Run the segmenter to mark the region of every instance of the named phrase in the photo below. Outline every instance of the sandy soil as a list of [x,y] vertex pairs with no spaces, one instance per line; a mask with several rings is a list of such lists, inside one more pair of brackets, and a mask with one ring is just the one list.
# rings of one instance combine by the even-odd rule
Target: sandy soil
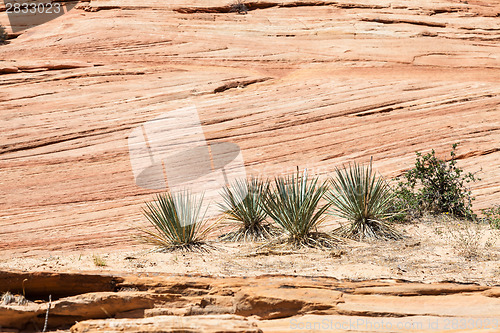
[[144,274],[166,273],[185,274],[197,274],[217,276],[255,276],[265,274],[284,274],[310,276],[327,276],[342,279],[363,280],[385,278],[396,278],[412,281],[435,282],[441,281],[466,282],[495,285],[500,281],[500,230],[492,230],[488,225],[480,225],[444,218],[425,217],[416,223],[396,225],[398,229],[407,237],[401,241],[375,241],[363,242],[349,241],[332,250],[324,250],[305,248],[297,250],[277,250],[263,248],[261,243],[232,243],[215,241],[209,242],[216,248],[208,253],[187,253],[183,252],[163,253],[148,253],[151,247],[139,244],[135,245],[133,251],[119,251],[107,252],[100,250],[81,252],[53,252],[29,257],[5,259],[0,261],[0,269],[10,270],[15,269],[34,271],[63,271],[126,272]]

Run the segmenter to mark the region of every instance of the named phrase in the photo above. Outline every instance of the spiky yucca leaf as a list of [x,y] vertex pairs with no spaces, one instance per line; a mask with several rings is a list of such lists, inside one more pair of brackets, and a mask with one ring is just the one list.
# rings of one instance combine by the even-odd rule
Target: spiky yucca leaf
[[274,234],[273,227],[266,223],[267,214],[263,207],[263,201],[265,196],[269,189],[269,182],[254,178],[248,179],[238,179],[228,186],[224,187],[221,194],[224,202],[218,205],[224,213],[230,225],[237,225],[238,229],[223,235],[222,239],[231,241],[248,240],[263,240],[268,238]]
[[187,191],[174,194],[168,193],[158,194],[153,202],[148,202],[143,210],[144,215],[154,228],[154,230],[143,228],[140,238],[145,242],[156,246],[155,251],[189,250],[198,249],[205,250],[209,248],[203,240],[210,228],[206,228],[206,223],[204,219],[205,212],[201,211],[203,203],[203,196],[199,199]]
[[309,179],[305,171],[301,176],[298,171],[296,176],[275,178],[275,188],[273,192],[269,191],[266,197],[264,208],[268,214],[282,230],[285,236],[284,242],[296,246],[327,247],[333,247],[339,240],[316,230],[323,223],[325,218],[324,214],[328,209],[331,203],[327,203],[321,206],[320,202],[327,191],[326,181],[318,185],[318,178]]
[[331,180],[332,190],[327,196],[332,205],[331,213],[348,220],[350,224],[339,228],[335,231],[341,236],[354,239],[373,238],[398,239],[402,236],[394,229],[390,225],[386,220],[391,215],[390,211],[393,198],[392,192],[389,186],[382,176],[378,176],[373,172],[371,161],[368,167],[355,163],[343,169],[336,169],[336,178]]

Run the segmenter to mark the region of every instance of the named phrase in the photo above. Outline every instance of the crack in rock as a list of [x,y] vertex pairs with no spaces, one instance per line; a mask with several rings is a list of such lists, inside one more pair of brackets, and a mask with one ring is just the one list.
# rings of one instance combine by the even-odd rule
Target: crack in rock
[[436,27],[445,28],[447,24],[434,22],[429,22],[413,20],[395,19],[371,18],[362,18],[361,21],[370,22],[372,22],[384,24],[402,24],[400,23],[407,24],[425,26],[432,27]]
[[257,79],[241,81],[233,81],[229,83],[225,84],[214,89],[213,93],[220,93],[230,89],[239,88],[243,88],[253,84],[267,81],[271,79],[270,77],[266,77],[266,78]]
[[[269,2],[245,2],[244,4],[248,12],[259,9],[265,9],[275,7],[282,8],[303,7],[326,6],[334,6],[343,9],[379,9],[388,8],[388,5],[362,4],[341,3],[334,1],[298,1],[287,3]],[[183,7],[174,9],[174,11],[185,14],[202,13],[228,13],[235,12],[232,5],[228,5],[224,6],[204,7]]]

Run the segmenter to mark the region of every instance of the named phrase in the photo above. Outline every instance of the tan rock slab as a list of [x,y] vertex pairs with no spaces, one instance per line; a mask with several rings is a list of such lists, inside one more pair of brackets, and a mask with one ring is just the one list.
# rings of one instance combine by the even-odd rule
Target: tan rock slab
[[80,322],[71,328],[71,333],[104,332],[164,332],[169,331],[178,332],[227,333],[257,333],[262,332],[254,321],[249,320],[244,317],[232,315],[222,315],[220,316],[192,316],[188,317],[166,316],[159,316],[151,318],[138,319],[125,319],[93,320]]

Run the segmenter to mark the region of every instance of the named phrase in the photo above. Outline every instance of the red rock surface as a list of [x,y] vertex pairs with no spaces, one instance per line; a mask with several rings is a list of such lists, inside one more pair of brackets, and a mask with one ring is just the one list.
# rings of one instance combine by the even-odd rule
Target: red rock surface
[[[270,175],[293,171],[297,165],[323,175],[348,161],[366,162],[373,155],[375,167],[389,178],[412,166],[415,151],[435,150],[443,157],[454,142],[461,142],[458,152],[461,166],[483,178],[473,186],[476,210],[500,202],[500,90],[499,5],[497,1],[411,0],[375,0],[250,2],[247,16],[228,12],[230,1],[202,0],[193,4],[182,0],[170,1],[95,0],[82,3],[64,16],[27,31],[0,48],[0,214],[0,257],[37,255],[45,252],[131,247],[130,229],[143,222],[140,207],[154,193],[135,186],[126,141],[131,129],[163,112],[196,104],[208,141],[232,141],[241,147],[248,173]],[[0,22],[9,25],[4,12]]]
[[[280,275],[245,278],[239,277],[225,278],[156,274],[145,277],[114,275],[99,275],[43,273],[30,274],[10,272],[12,282],[28,279],[31,286],[24,291],[28,298],[33,298],[33,290],[39,290],[48,278],[58,277],[63,291],[55,287],[51,291],[62,296],[51,303],[49,313],[49,329],[66,329],[70,327],[72,332],[112,332],[119,331],[164,332],[184,329],[188,332],[288,332],[297,329],[308,332],[307,325],[321,325],[321,331],[332,332],[357,331],[370,331],[370,325],[385,325],[377,331],[396,332],[409,331],[420,332],[424,331],[445,332],[465,322],[469,331],[498,328],[500,313],[499,287],[444,283],[422,284],[389,279],[358,282],[337,280],[333,278],[288,276]],[[31,302],[26,305],[0,304],[0,326],[19,329],[42,326],[49,302],[35,303]],[[103,281],[114,280],[112,291],[89,292],[73,296],[64,296],[64,290],[72,286],[77,288],[88,280]],[[8,283],[1,285],[0,292],[10,289]]]

